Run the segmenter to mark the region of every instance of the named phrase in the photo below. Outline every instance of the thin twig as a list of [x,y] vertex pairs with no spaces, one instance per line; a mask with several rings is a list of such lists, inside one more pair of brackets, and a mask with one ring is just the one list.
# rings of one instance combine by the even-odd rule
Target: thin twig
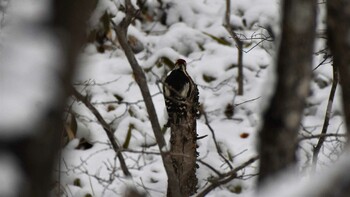
[[89,79],[85,81],[81,82],[77,82],[72,85],[77,86],[102,86],[106,85],[111,84],[120,80],[121,77],[118,77],[118,78],[106,82],[98,83],[93,79]]
[[258,97],[244,101],[240,103],[235,104],[234,107],[236,107],[243,104],[257,100],[261,98],[260,96]]
[[[144,100],[142,99],[135,101],[117,101],[119,100],[110,101],[94,102],[91,104],[98,105],[114,104],[124,104],[129,106],[130,105],[137,105],[144,102]],[[159,96],[157,95],[162,95],[162,93],[161,92],[157,92],[150,96],[152,97]]]
[[[317,70],[320,66],[325,64],[326,61],[330,58],[332,57],[330,55],[326,55],[322,61],[311,71],[313,71]],[[326,62],[328,63],[332,62],[332,59],[330,62]]]
[[[335,93],[339,79],[338,70],[337,66],[333,65],[333,80],[328,102],[325,117],[323,127],[321,133],[323,135],[327,133],[327,131],[331,114],[332,110],[333,101],[334,99]],[[314,148],[313,159],[313,169],[315,172],[319,153],[322,146],[325,140],[325,136],[323,136],[321,135],[317,144]]]
[[203,197],[216,188],[231,181],[232,180],[237,177],[237,172],[245,168],[253,163],[260,158],[258,157],[260,156],[255,156],[242,164],[236,168],[227,173],[223,174],[223,177],[219,177],[218,179],[212,181],[210,185],[200,192],[196,197]]
[[229,160],[225,158],[226,157],[222,154],[221,149],[218,144],[215,133],[209,122],[206,112],[203,110],[201,110],[201,114],[203,114],[205,121],[205,123],[209,129],[211,131],[214,143],[216,148],[219,155],[225,162],[230,168],[230,169],[234,169],[233,168]]
[[158,155],[162,154],[160,152],[152,151],[145,151],[139,150],[125,149],[124,150],[123,148],[119,150],[122,152],[134,153],[141,154],[151,154]]
[[319,138],[323,137],[321,138],[332,137],[347,137],[347,135],[346,134],[330,133],[329,134],[327,133],[323,134],[313,135],[306,136],[303,136],[298,139],[298,141],[308,140],[311,139]]
[[220,177],[224,176],[221,174],[223,173],[221,173],[212,166],[209,164],[200,159],[196,160],[203,165],[207,167],[214,172]]
[[231,35],[235,42],[237,46],[238,50],[238,75],[237,79],[238,83],[238,95],[243,95],[243,53],[242,46],[243,48],[243,43],[239,38],[238,36],[234,31],[230,23],[230,0],[226,0],[226,9],[224,26],[230,35]]

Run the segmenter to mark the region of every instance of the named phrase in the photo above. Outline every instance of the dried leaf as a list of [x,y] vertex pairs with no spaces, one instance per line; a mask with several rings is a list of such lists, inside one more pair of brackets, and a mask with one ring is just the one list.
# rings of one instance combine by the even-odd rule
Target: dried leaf
[[205,74],[203,74],[203,80],[208,83],[212,82],[212,81],[216,80],[216,78]]
[[224,113],[227,118],[232,118],[232,117],[234,114],[234,106],[233,105],[229,103],[228,105],[227,103]]
[[161,59],[161,63],[162,62],[171,69],[175,68],[174,67],[174,64],[176,64],[167,57],[162,57]]
[[112,95],[119,101],[123,101],[124,98],[121,96],[117,94]]
[[81,187],[81,180],[78,178],[77,178],[73,181],[73,185],[76,186]]
[[127,149],[130,143],[132,130],[133,129],[135,128],[133,124],[129,124],[129,128],[126,136],[125,142],[123,144],[123,148]]
[[107,112],[114,111],[116,109],[114,105],[108,105],[107,108]]
[[70,127],[70,128],[73,133],[73,137],[75,138],[77,132],[78,126],[76,118],[74,114],[71,114]]
[[227,154],[229,162],[230,160],[232,163],[234,158],[232,153],[230,152],[232,151],[227,150]]
[[249,137],[249,133],[244,132],[240,134],[240,137],[244,139]]
[[202,33],[208,36],[217,42],[217,43],[228,46],[232,46],[230,45],[232,44],[222,38],[217,37],[211,34],[204,32]]
[[89,149],[93,147],[93,144],[92,144],[85,139],[86,138],[81,138],[77,147],[75,148],[81,150],[85,150]]

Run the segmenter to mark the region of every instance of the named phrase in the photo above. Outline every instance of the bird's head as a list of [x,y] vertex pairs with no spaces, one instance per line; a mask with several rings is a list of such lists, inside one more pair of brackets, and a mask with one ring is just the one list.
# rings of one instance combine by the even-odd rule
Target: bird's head
[[186,71],[186,64],[187,64],[185,60],[181,59],[178,59],[175,64],[175,69],[180,69],[184,71]]

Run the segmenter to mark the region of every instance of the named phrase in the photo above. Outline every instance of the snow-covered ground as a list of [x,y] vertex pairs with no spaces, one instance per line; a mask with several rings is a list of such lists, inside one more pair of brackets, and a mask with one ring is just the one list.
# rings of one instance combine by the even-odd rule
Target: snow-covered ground
[[[278,20],[278,4],[274,1],[234,1],[232,7],[232,24],[238,29],[238,33],[246,36],[243,59],[244,67],[244,85],[245,95],[237,96],[237,67],[238,49],[223,25],[225,6],[224,1],[175,1],[170,2],[165,26],[154,21],[143,24],[137,22],[129,30],[129,34],[134,36],[143,43],[145,49],[137,55],[139,64],[145,68],[149,86],[161,125],[166,123],[164,99],[160,91],[159,80],[163,78],[170,69],[161,60],[167,58],[173,62],[178,58],[184,58],[188,63],[188,71],[199,87],[200,101],[209,118],[210,126],[214,129],[217,141],[223,154],[233,167],[237,166],[256,155],[256,134],[259,124],[260,105],[265,98],[266,86],[265,82],[272,63],[272,56],[262,46],[268,46],[272,43],[261,43],[260,37],[268,35],[262,27],[275,26]],[[84,94],[88,94],[102,115],[112,126],[119,144],[123,145],[130,128],[132,135],[128,148],[137,151],[136,153],[123,152],[132,174],[132,180],[125,180],[114,153],[108,144],[107,136],[92,114],[80,103],[74,103],[73,108],[78,121],[78,139],[70,141],[64,150],[61,171],[65,172],[60,183],[66,185],[65,190],[70,196],[77,196],[89,193],[98,196],[109,196],[122,195],[126,187],[131,184],[153,196],[162,196],[166,194],[167,179],[161,159],[159,155],[139,153],[141,152],[158,152],[142,99],[139,88],[133,78],[131,69],[121,49],[108,50],[103,53],[98,53],[94,44],[88,44],[80,58],[81,69],[76,80]],[[229,167],[218,154],[211,133],[202,117],[198,121],[197,131],[200,136],[209,135],[199,141],[200,159],[221,172],[229,171]],[[235,193],[254,191],[254,176],[256,172],[257,162],[240,172],[241,178],[233,181],[208,196],[231,196]],[[208,178],[217,174],[204,165],[200,164],[197,174],[199,181],[199,190],[206,186]],[[94,146],[86,150],[80,150],[76,148],[80,138],[84,138]],[[93,14],[92,24],[101,16],[102,12]],[[229,105],[234,106],[231,112],[225,115],[225,111]],[[156,2],[148,1],[151,6],[159,6]],[[165,135],[167,141],[170,135],[168,130]],[[250,40],[250,36],[255,36],[257,40]],[[226,44],[220,43],[217,39],[223,40]],[[108,0],[106,6],[111,6]],[[101,7],[104,1],[100,1]]]
[[[280,4],[279,0],[233,0],[231,4],[231,24],[243,41],[244,95],[237,95],[237,72],[238,48],[223,25],[226,6],[223,0],[203,0],[189,1],[183,0],[163,1],[162,10],[158,1],[149,0],[144,3],[148,9],[142,14],[149,19],[135,20],[128,33],[142,43],[144,49],[136,55],[138,62],[145,70],[149,86],[160,124],[166,124],[165,105],[160,82],[170,70],[169,61],[174,62],[180,57],[188,62],[188,71],[199,87],[199,100],[208,116],[210,126],[213,128],[221,152],[233,167],[237,167],[257,154],[257,135],[261,119],[261,114],[269,100],[269,96],[274,89],[274,56],[276,49],[275,45],[278,40],[270,41],[267,29],[272,29],[277,39],[279,32]],[[88,97],[112,128],[120,146],[129,149],[122,153],[133,178],[125,178],[115,154],[102,127],[91,112],[83,104],[72,99],[69,108],[70,116],[74,115],[70,124],[77,122],[77,134],[63,149],[59,172],[63,196],[81,197],[90,194],[94,196],[122,196],[130,185],[151,196],[166,196],[167,179],[148,117],[139,88],[134,79],[132,70],[123,52],[115,41],[115,33],[111,31],[105,44],[114,46],[106,48],[103,53],[98,51],[95,43],[86,44],[79,58],[80,68],[74,82],[76,88]],[[307,135],[320,133],[328,100],[332,78],[332,67],[326,63],[314,71],[314,79],[311,84],[312,93],[308,99],[308,107],[305,111],[305,117],[302,123],[301,133]],[[238,178],[211,192],[206,196],[254,196],[258,162],[253,164],[238,172]],[[210,129],[202,116],[197,122],[197,131],[200,136],[209,135],[199,141],[199,159],[222,173],[230,171],[230,167],[219,155]],[[117,16],[113,19],[117,22],[125,15],[117,9],[121,2],[117,0],[100,0],[90,20],[90,30],[100,28],[99,18],[106,12]],[[338,88],[328,131],[332,133],[343,132],[341,107]],[[337,159],[335,152],[340,150],[339,143],[333,140],[326,143],[320,157],[320,167],[325,168]],[[309,173],[311,151],[317,139],[302,140],[299,155],[301,169]],[[200,162],[197,174],[199,181],[198,190],[205,188],[210,178],[217,176],[215,172]],[[319,39],[316,44],[315,52],[324,47],[324,40]],[[321,55],[315,55],[314,68],[322,61]],[[160,23],[163,11],[167,13],[167,17]],[[165,136],[168,142],[170,134],[167,129]],[[130,143],[126,143],[129,134],[131,134]],[[31,104],[21,103],[29,107]]]

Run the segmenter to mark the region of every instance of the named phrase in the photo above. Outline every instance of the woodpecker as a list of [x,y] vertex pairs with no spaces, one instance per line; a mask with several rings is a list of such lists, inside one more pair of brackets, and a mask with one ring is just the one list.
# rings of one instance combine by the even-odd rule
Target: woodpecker
[[[165,126],[171,126],[169,125],[178,122],[178,118],[185,117],[189,111],[188,107],[194,107],[190,105],[189,102],[198,103],[198,92],[196,84],[194,83],[192,79],[189,75],[186,70],[186,61],[182,59],[178,59],[175,64],[174,68],[167,76],[164,82],[163,90],[165,99],[166,108],[168,113],[168,118],[169,116],[168,122]],[[194,101],[190,101],[186,100],[190,97],[192,91],[196,91],[195,94]]]

